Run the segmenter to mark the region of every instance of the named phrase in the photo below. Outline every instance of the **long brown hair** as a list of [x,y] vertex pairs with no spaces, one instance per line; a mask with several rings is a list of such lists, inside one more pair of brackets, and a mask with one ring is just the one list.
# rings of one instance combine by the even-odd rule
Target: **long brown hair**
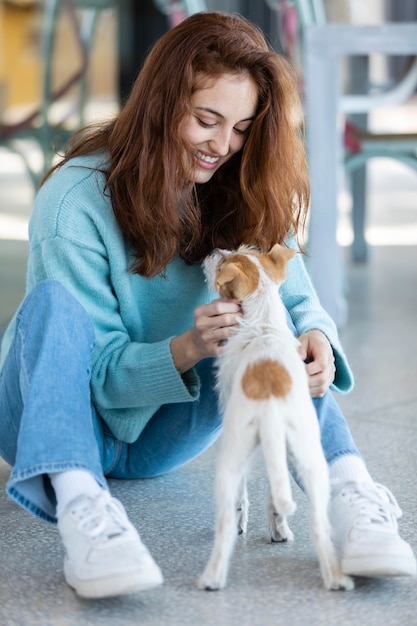
[[[240,15],[221,12],[194,14],[161,37],[151,50],[134,84],[126,104],[115,119],[100,126],[92,126],[78,132],[68,146],[60,166],[73,157],[103,150],[108,156],[106,191],[110,193],[113,209],[121,230],[134,249],[133,272],[150,277],[162,272],[177,251],[189,263],[198,263],[215,247],[232,249],[243,243],[256,246],[265,251],[291,234],[297,234],[304,223],[309,200],[309,184],[305,154],[295,117],[299,105],[296,73],[288,60],[271,50],[260,30]],[[258,108],[243,149],[219,169],[208,183],[200,184],[190,183],[191,152],[183,137],[182,127],[191,110],[190,100],[202,77],[216,77],[226,74],[248,74],[257,86]],[[190,163],[185,163],[184,154],[189,154]]]

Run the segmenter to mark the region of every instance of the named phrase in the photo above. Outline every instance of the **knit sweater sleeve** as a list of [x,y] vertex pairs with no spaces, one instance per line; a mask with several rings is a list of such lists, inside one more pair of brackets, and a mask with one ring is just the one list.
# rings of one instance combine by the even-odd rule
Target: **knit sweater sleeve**
[[[340,341],[335,323],[321,305],[305,266],[301,254],[297,253],[293,259],[289,261],[287,279],[281,288],[281,296],[294,324],[298,336],[312,329],[320,330],[328,339],[332,347],[335,358],[336,374],[331,389],[343,393],[347,393],[353,388],[354,380],[348,361]],[[289,246],[294,247],[293,241],[289,241]]]
[[[175,367],[170,350],[171,336],[154,342],[147,342],[145,338],[135,340],[128,331],[120,312],[120,302],[117,297],[112,282],[108,260],[103,251],[96,250],[78,245],[72,241],[59,237],[43,241],[36,257],[41,257],[46,278],[57,280],[67,288],[85,308],[94,326],[96,343],[94,354],[91,383],[94,399],[101,409],[129,408],[191,400],[198,395],[197,379],[192,370],[182,377]],[[138,315],[137,324],[140,329],[141,320]]]

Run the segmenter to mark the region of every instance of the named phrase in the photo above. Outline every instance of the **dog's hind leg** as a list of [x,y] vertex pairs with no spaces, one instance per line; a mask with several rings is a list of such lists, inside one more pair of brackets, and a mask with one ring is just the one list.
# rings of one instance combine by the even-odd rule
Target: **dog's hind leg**
[[328,516],[329,486],[326,466],[325,471],[317,466],[317,461],[314,466],[309,469],[308,476],[304,475],[303,478],[304,485],[311,504],[311,527],[312,535],[316,550],[319,560],[321,572],[325,587],[330,590],[350,590],[354,588],[354,584],[351,578],[343,574],[337,556],[331,536],[331,528]]
[[[208,590],[215,590],[222,589],[226,583],[229,563],[237,533],[237,526],[236,503],[240,484],[243,477],[246,465],[256,444],[256,432],[250,425],[246,428],[242,428],[239,433],[239,437],[235,437],[235,432],[229,432],[227,428],[223,431],[220,453],[217,464],[216,479],[217,518],[214,544],[208,564],[198,582],[198,588]],[[227,423],[227,414],[223,420]]]
[[203,573],[198,582],[198,588],[208,590],[215,590],[222,589],[226,583],[229,563],[237,533],[236,498],[241,477],[241,472],[240,468],[225,467],[222,463],[219,467],[217,481],[217,495],[218,509],[216,526],[215,531],[215,540],[209,561]]
[[330,489],[327,464],[322,450],[319,433],[316,427],[316,416],[312,414],[310,424],[314,424],[314,428],[309,427],[309,423],[299,424],[299,434],[290,435],[289,445],[294,458],[297,471],[302,481],[310,503],[311,527],[312,537],[319,560],[321,573],[325,587],[330,590],[344,589],[349,590],[354,588],[354,584],[351,578],[343,574],[338,560],[331,536],[331,528],[328,516],[328,508]]
[[293,514],[297,507],[293,500],[287,462],[286,445],[284,427],[281,416],[272,410],[269,415],[265,410],[260,426],[260,435],[263,452],[270,485],[270,499],[268,503],[267,512],[271,541],[276,542],[284,542],[288,540],[293,540],[293,534],[287,523],[286,516]]

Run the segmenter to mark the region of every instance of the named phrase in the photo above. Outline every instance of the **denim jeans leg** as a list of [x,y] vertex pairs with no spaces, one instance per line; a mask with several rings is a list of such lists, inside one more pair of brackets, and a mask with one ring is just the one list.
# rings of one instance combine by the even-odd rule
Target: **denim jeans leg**
[[106,487],[92,416],[90,393],[90,379],[91,357],[94,346],[94,331],[87,313],[59,282],[46,280],[38,284],[26,298],[18,314],[15,337],[6,360],[0,382],[0,453],[13,468],[7,486],[7,493],[29,511],[49,522],[55,522],[56,497],[46,474],[73,469],[84,469],[91,472],[102,487]]
[[201,389],[199,399],[193,402],[189,402],[165,405],[160,408],[151,419],[136,442],[124,446],[119,459],[106,474],[116,478],[146,478],[158,476],[175,470],[198,456],[213,444],[221,433],[222,416],[218,403],[218,396],[214,388],[215,380],[213,359],[206,359],[195,366],[201,381]]
[[329,465],[338,458],[344,455],[351,454],[361,456],[352,436],[345,418],[339,406],[336,401],[332,392],[328,391],[322,398],[314,398],[313,401],[319,422],[322,446],[326,460]]

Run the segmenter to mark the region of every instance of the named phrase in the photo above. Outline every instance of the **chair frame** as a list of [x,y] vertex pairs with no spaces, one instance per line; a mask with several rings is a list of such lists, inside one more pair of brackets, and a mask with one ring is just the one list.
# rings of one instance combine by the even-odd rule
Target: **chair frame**
[[[380,90],[374,93],[358,94],[343,94],[339,99],[339,112],[347,117],[344,137],[345,141],[345,156],[344,160],[345,170],[351,177],[353,242],[351,248],[351,258],[358,263],[368,260],[368,247],[365,237],[366,211],[366,174],[365,167],[369,159],[383,157],[394,158],[417,172],[417,133],[372,133],[367,130],[368,113],[374,110],[403,103],[409,99],[417,89],[417,56],[413,55],[404,74],[396,84],[388,89]],[[322,0],[294,0],[290,4],[295,6],[298,16],[300,45],[303,49],[306,32],[310,27],[327,25],[325,9]],[[367,56],[350,56],[352,81],[351,88],[361,90],[368,84],[368,69]],[[268,5],[277,10],[285,4],[285,0],[268,0]]]

